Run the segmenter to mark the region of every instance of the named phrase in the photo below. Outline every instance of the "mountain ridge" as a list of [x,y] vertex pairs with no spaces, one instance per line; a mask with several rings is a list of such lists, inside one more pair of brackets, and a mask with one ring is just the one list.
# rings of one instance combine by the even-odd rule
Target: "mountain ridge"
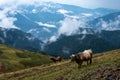
[[31,35],[31,34],[23,32],[23,31],[16,29],[10,29],[0,28],[0,43],[3,44],[4,44],[14,47],[15,48],[22,49],[26,50],[25,49],[33,51],[41,51],[41,48],[43,47],[41,47],[43,43],[43,42],[36,38]]
[[[117,31],[101,31],[100,33],[92,34],[81,34],[69,36],[64,36],[66,35],[61,36],[61,38],[60,38],[54,42],[51,43],[47,45],[46,46],[44,51],[49,54],[53,55],[57,55],[66,56],[66,57],[72,54],[74,54],[80,52],[81,52],[86,49],[91,49],[94,51],[92,52],[98,53],[106,51],[120,48],[119,43],[120,45],[120,35],[119,37],[120,32],[119,30]],[[116,42],[113,41],[117,40],[116,41]]]

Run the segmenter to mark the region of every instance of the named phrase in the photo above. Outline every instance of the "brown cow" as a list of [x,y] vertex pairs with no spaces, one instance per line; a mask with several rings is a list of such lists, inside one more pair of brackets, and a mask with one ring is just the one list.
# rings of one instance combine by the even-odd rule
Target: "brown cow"
[[78,63],[78,68],[81,68],[81,66],[83,62],[83,61],[87,61],[87,65],[89,60],[91,65],[92,61],[92,50],[90,49],[88,50],[86,50],[82,52],[77,53],[79,54],[73,55],[71,57],[71,61],[76,61],[77,65]]
[[63,59],[59,56],[55,57],[51,57],[50,59],[54,62],[59,62]]

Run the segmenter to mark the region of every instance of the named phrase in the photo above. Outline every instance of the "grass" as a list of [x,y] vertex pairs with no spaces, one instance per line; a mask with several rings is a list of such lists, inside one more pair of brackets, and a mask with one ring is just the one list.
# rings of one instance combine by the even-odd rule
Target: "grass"
[[77,65],[75,62],[71,63],[70,60],[63,61],[59,63],[44,64],[44,65],[34,67],[21,70],[0,75],[0,80],[55,80],[60,77],[63,77],[68,79],[69,80],[73,79],[74,80],[80,80],[81,77],[86,74],[92,71],[96,71],[100,69],[102,67],[100,66],[111,67],[120,66],[120,50],[114,50],[112,51],[106,52],[98,54],[95,54],[93,57],[93,63],[91,65],[87,65],[87,64],[85,61],[83,64],[80,70],[79,68],[78,70]]
[[0,44],[0,62],[4,63],[7,69],[6,68],[6,72],[9,72],[18,70],[22,69],[36,66],[44,64],[47,64],[51,62],[49,58],[49,56],[45,55],[44,55],[40,53],[31,52],[26,50],[18,50],[5,45]]

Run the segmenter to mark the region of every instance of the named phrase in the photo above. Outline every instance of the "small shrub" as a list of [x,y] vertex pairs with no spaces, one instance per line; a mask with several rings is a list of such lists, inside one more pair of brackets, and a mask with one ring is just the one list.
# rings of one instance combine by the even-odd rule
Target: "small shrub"
[[0,55],[3,54],[3,53],[0,49]]
[[39,65],[41,65],[40,61],[38,60],[23,60],[19,62],[24,65],[26,67],[31,67]]
[[28,58],[29,56],[29,54],[25,53],[16,53],[17,56],[21,58]]

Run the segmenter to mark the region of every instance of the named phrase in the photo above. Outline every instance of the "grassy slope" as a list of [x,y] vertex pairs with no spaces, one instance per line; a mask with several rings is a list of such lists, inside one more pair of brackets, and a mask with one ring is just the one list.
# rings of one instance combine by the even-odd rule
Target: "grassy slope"
[[48,56],[42,54],[31,52],[24,50],[18,50],[7,46],[3,45],[0,44],[0,62],[3,62],[7,68],[6,72],[14,71],[28,67],[31,67],[47,63],[51,62],[50,61]]
[[77,64],[75,63],[70,63],[69,59],[68,61],[64,61],[59,63],[52,64],[48,64],[40,66],[30,68],[22,70],[15,72],[8,73],[3,75],[4,74],[0,75],[0,80],[55,80],[57,78],[61,77],[61,76],[68,79],[69,80],[73,79],[74,80],[79,80],[83,75],[88,73],[92,71],[96,71],[102,68],[100,67],[102,66],[107,67],[111,67],[120,66],[120,50],[114,50],[112,51],[111,51],[99,54],[94,55],[93,60],[93,61],[92,65],[87,66],[86,63],[83,64],[81,69],[79,69],[77,68]]

